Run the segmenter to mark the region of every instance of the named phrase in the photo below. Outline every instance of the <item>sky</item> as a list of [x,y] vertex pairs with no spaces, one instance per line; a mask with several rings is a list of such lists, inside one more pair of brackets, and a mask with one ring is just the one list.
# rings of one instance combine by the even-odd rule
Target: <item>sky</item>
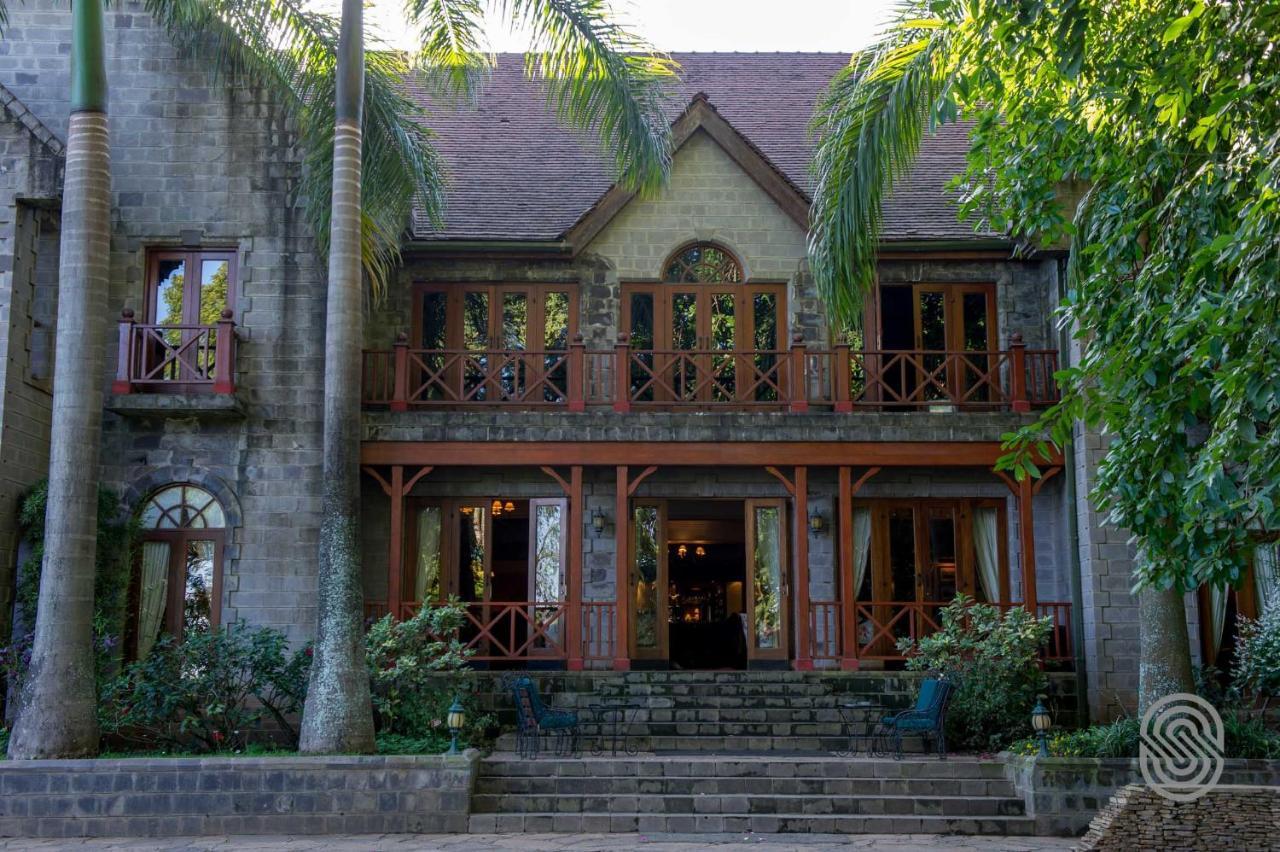
[[[699,0],[614,0],[614,9],[633,31],[645,38],[659,51],[817,51],[852,52],[870,43],[893,5],[893,0]],[[412,39],[403,26],[400,0],[372,0],[367,13],[368,28],[394,47],[410,48]],[[488,26],[489,48],[498,52],[524,50],[526,43],[519,33],[512,33],[496,20]]]

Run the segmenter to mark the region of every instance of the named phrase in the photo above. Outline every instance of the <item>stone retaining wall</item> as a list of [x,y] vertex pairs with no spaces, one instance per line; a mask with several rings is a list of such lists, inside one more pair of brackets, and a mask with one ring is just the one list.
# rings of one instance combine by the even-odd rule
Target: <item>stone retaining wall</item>
[[1079,849],[1124,852],[1135,849],[1192,850],[1214,849],[1259,850],[1276,848],[1276,828],[1280,823],[1280,787],[1232,786],[1218,787],[1194,802],[1180,803],[1168,800],[1141,784],[1126,785],[1093,821]]
[[36,837],[153,836],[196,836],[256,834],[466,833],[478,753],[470,750],[463,756],[374,756],[6,761],[0,762],[0,836]]
[[[1089,828],[1091,819],[1102,810],[1117,791],[1131,785],[1144,786],[1137,759],[1045,758],[1006,754],[1002,756],[1008,777],[1025,800],[1027,814],[1036,820],[1036,834],[1044,836],[1078,836]],[[1232,759],[1226,761],[1219,783],[1223,786],[1260,786],[1280,789],[1280,760],[1252,760]]]

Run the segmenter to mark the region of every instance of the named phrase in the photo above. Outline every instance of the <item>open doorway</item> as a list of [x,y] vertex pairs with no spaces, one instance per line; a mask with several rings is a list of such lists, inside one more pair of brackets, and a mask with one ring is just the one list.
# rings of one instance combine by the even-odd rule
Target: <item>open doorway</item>
[[669,540],[668,545],[669,586],[670,655],[671,667],[691,669],[743,669],[747,665],[746,588],[746,548],[743,504],[739,501],[671,501],[668,505]]

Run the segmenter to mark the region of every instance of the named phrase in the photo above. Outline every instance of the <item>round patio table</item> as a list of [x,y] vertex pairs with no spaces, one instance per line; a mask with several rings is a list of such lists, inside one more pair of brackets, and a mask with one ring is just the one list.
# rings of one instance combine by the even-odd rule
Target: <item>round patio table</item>
[[836,752],[840,756],[855,756],[861,753],[869,757],[881,756],[888,753],[887,744],[883,735],[880,722],[886,709],[879,703],[869,699],[859,699],[841,704],[838,709],[842,719],[849,745],[846,751]]
[[635,720],[641,707],[626,699],[608,699],[590,705],[596,730],[595,744],[591,750],[593,755],[600,755],[608,748],[612,757],[622,751],[630,757],[638,753],[638,748],[628,736],[628,728]]

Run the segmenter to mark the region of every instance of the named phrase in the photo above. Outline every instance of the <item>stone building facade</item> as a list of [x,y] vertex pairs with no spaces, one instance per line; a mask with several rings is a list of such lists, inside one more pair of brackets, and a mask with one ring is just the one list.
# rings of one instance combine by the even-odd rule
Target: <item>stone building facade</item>
[[[677,56],[687,73],[673,97],[677,147],[669,185],[651,198],[621,196],[589,143],[556,126],[512,56],[503,58],[475,112],[432,112],[452,184],[442,229],[412,223],[397,284],[368,307],[362,534],[368,613],[411,614],[427,594],[462,593],[475,624],[471,635],[492,664],[614,668],[679,664],[673,650],[712,618],[746,623],[746,654],[716,661],[733,665],[893,669],[892,639],[936,616],[938,590],[963,588],[1007,604],[1033,600],[1055,619],[1056,665],[1079,671],[1095,718],[1133,707],[1138,630],[1125,533],[1108,528],[1087,500],[1102,438],[1084,433],[1033,493],[991,472],[1003,434],[1031,419],[1050,386],[1015,358],[1070,358],[1053,317],[1064,254],[1016,257],[1008,241],[957,222],[943,187],[964,159],[964,128],[935,136],[886,211],[884,258],[864,333],[877,336],[842,350],[806,268],[807,116],[823,84],[845,59],[832,55]],[[213,78],[196,58],[179,54],[134,0],[107,11],[113,191],[110,325],[125,325],[126,347],[110,334],[101,479],[146,519],[168,511],[155,501],[180,500],[194,513],[216,502],[216,536],[185,530],[181,541],[211,579],[216,619],[274,626],[301,642],[315,631],[324,273],[294,199],[300,167],[284,110],[255,88]],[[9,613],[16,566],[16,502],[46,466],[60,166],[67,116],[69,14],[51,0],[15,5],[0,51],[0,421],[0,613]],[[233,393],[216,393],[196,364],[181,362],[167,381],[144,381],[137,359],[193,336],[138,343],[159,320],[176,262],[190,278],[208,260],[229,285],[201,326],[234,323]],[[668,268],[691,250],[732,261],[725,279],[673,280]],[[672,573],[686,554],[725,547],[728,574],[683,582]],[[637,653],[637,624],[661,622],[662,643]],[[666,522],[654,545],[636,527],[647,506]],[[144,552],[132,597],[141,606],[154,579]],[[956,344],[982,358],[926,360]],[[755,624],[779,617],[762,649]],[[916,346],[887,341],[915,324]],[[873,594],[851,587],[855,562]],[[855,365],[840,397],[841,357]],[[704,301],[690,285],[728,288]],[[670,384],[643,389],[646,368]],[[931,393],[894,405],[893,393]],[[635,548],[654,547],[652,570]],[[873,377],[895,363],[899,378]]]

